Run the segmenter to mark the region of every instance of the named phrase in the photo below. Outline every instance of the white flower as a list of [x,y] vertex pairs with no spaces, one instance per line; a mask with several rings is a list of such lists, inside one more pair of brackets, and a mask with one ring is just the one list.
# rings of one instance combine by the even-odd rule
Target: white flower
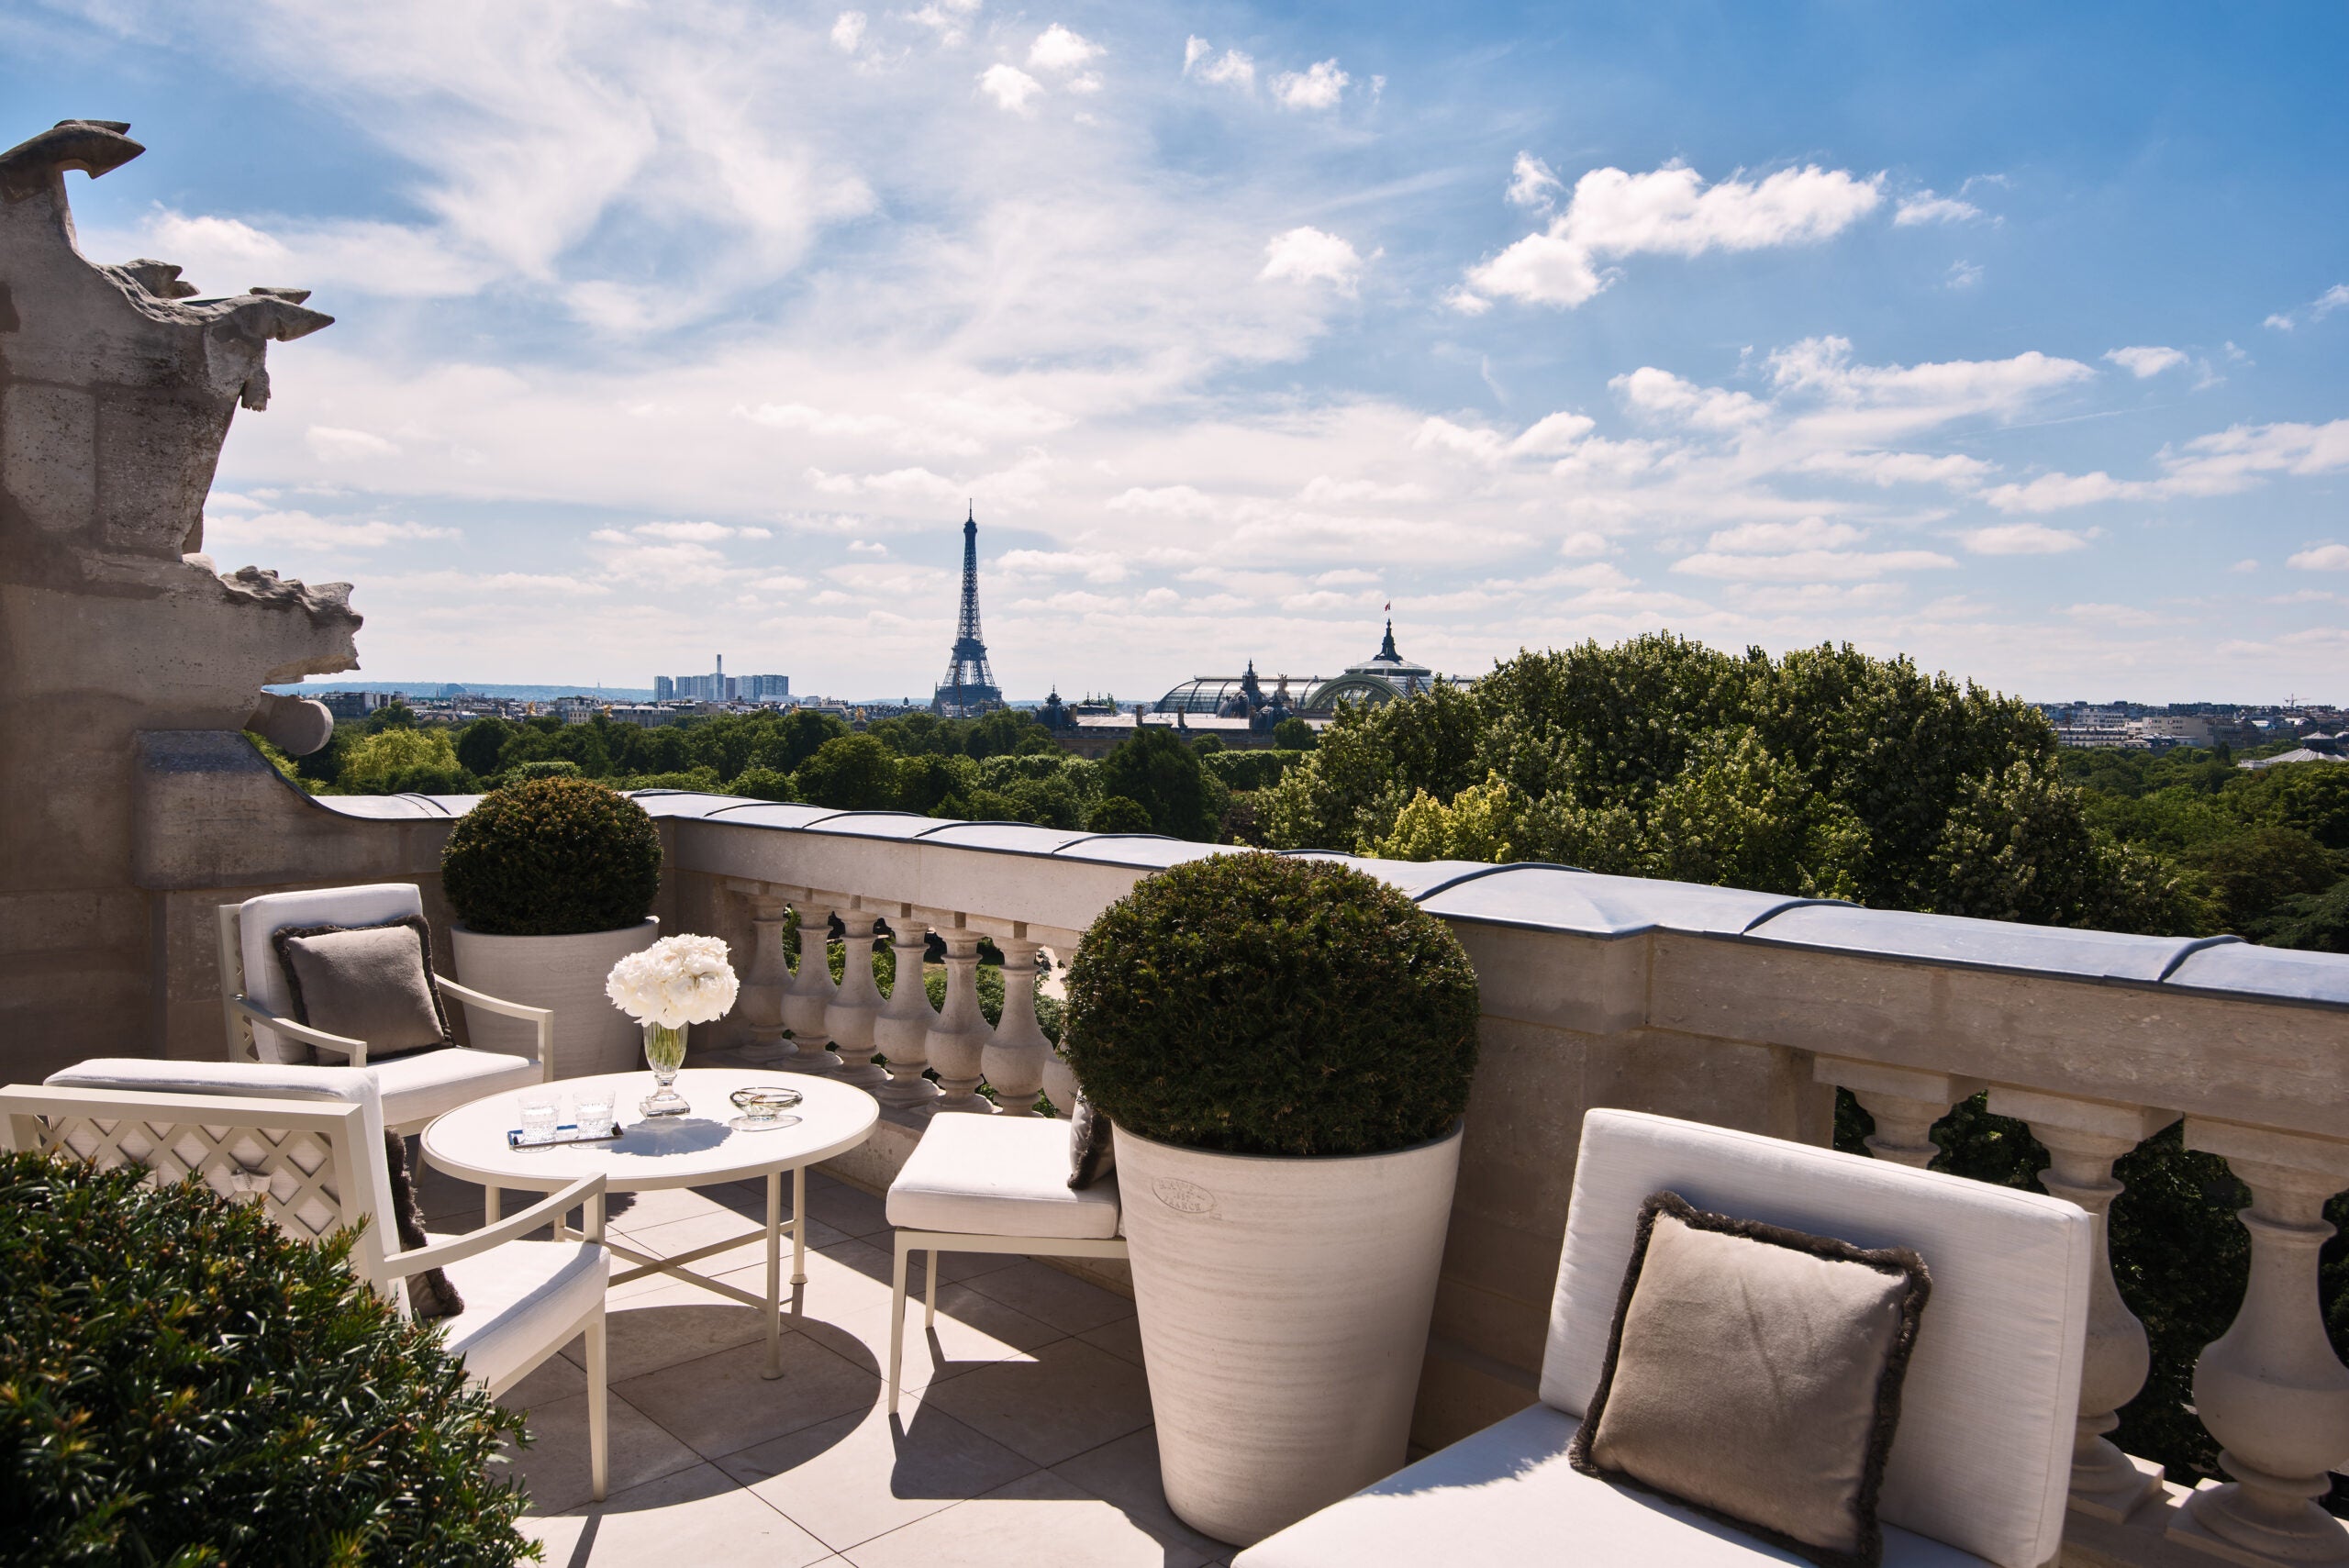
[[622,957],[607,978],[607,995],[618,1007],[641,1022],[674,1029],[691,1023],[711,1021],[727,1014],[737,997],[738,980],[728,960],[728,947],[720,938],[681,934],[658,940],[645,950]]

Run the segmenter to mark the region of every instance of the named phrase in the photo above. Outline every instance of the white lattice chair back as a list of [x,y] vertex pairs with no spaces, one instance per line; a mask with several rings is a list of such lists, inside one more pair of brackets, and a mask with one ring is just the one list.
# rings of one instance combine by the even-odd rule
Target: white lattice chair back
[[80,1157],[104,1166],[131,1163],[146,1167],[159,1183],[199,1180],[225,1197],[261,1200],[287,1232],[311,1240],[365,1224],[351,1260],[362,1276],[383,1284],[384,1227],[393,1223],[380,1095],[368,1073],[356,1069],[97,1058],[50,1076],[40,1089],[9,1089],[6,1107],[13,1145]]
[[[285,928],[329,925],[358,927],[380,924],[424,914],[420,891],[413,884],[375,884],[260,895],[235,906],[222,935],[223,997],[240,992],[274,1013],[294,1017],[294,996],[272,938]],[[228,1018],[231,1052],[243,1060],[269,1060],[277,1036],[265,1024],[231,1014]],[[307,1047],[297,1047],[279,1054],[300,1058],[307,1055]],[[246,1054],[247,1029],[251,1037],[250,1055]]]

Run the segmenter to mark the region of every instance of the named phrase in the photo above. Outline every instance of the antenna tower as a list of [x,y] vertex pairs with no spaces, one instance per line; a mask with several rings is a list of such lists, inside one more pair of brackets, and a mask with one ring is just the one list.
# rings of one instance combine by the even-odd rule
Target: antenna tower
[[946,675],[935,690],[931,711],[941,718],[974,717],[1005,706],[991,670],[982,636],[978,602],[974,511],[966,510],[961,598],[957,632]]

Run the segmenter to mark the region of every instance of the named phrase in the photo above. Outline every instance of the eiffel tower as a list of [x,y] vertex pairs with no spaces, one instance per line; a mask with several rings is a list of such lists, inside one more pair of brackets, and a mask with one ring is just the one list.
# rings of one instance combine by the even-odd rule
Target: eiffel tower
[[958,630],[945,678],[936,687],[931,712],[942,718],[973,717],[1005,706],[991,670],[982,636],[978,603],[974,512],[968,513],[963,528],[963,563]]

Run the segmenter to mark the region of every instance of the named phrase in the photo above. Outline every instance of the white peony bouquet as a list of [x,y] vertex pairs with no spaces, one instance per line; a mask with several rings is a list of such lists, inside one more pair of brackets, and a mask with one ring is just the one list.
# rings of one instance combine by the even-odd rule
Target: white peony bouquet
[[670,1029],[718,1018],[730,1010],[740,988],[723,940],[710,936],[680,935],[659,939],[648,948],[619,959],[607,976],[607,995],[618,1008],[643,1023]]

